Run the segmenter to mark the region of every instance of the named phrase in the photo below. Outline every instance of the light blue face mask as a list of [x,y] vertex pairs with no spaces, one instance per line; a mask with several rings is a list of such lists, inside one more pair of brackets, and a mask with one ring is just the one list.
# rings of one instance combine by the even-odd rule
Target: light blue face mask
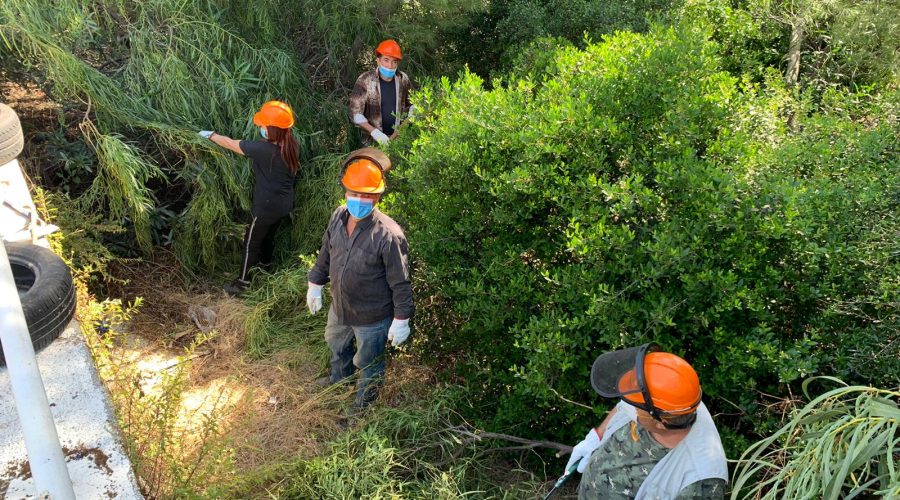
[[267,131],[267,127],[259,127],[260,134],[264,139],[268,139]]
[[389,69],[379,65],[378,68],[379,72],[381,76],[387,79],[393,78],[395,75],[397,70],[395,69]]
[[367,217],[374,210],[374,200],[353,196],[346,196],[346,204],[349,214],[356,218],[361,219]]

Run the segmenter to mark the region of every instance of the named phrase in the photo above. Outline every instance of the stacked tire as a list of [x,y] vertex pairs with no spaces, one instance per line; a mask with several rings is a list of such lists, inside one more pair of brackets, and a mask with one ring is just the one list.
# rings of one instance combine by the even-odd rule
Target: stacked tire
[[15,112],[11,108],[4,104],[0,103],[0,166],[4,165],[17,158],[23,148],[24,140],[22,131],[19,120]]

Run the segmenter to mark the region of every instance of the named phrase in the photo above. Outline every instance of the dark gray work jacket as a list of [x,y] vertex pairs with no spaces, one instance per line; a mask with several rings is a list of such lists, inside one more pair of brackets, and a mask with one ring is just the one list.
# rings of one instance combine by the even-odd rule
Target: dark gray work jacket
[[331,281],[331,293],[334,310],[341,324],[353,326],[369,325],[391,316],[401,319],[411,318],[414,311],[410,280],[408,246],[405,235],[397,223],[375,208],[371,215],[358,222],[351,237],[347,233],[347,222],[350,215],[343,204],[333,213],[323,238],[322,245],[316,262],[307,275],[309,281],[320,286]]

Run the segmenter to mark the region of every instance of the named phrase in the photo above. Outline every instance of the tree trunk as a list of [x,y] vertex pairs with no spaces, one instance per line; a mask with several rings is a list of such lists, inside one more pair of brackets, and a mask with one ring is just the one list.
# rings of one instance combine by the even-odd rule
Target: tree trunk
[[787,57],[788,65],[785,74],[785,81],[790,86],[795,86],[798,80],[800,65],[801,50],[805,35],[805,20],[801,18],[797,18],[791,23],[792,29]]
[[[806,22],[803,18],[797,17],[791,24],[792,29],[787,57],[788,64],[785,73],[785,80],[789,88],[793,88],[797,86],[799,76],[801,51],[805,35],[805,26]],[[796,117],[797,119],[797,109],[792,109],[788,117],[787,123],[789,130],[796,132],[797,128]]]

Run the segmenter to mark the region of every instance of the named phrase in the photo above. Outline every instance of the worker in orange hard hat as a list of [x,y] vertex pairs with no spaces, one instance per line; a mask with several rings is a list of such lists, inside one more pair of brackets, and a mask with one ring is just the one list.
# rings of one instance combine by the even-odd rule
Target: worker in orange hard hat
[[388,340],[396,347],[403,343],[410,334],[410,320],[414,311],[411,287],[407,240],[401,227],[389,217],[375,208],[385,189],[384,171],[390,168],[390,160],[382,151],[369,147],[352,152],[344,162],[341,177],[341,184],[345,191],[346,203],[335,210],[327,227],[316,263],[308,273],[307,304],[311,314],[315,314],[323,307],[322,287],[331,282],[331,299],[325,331],[325,339],[331,351],[331,375],[316,381],[323,386],[346,381],[360,369],[354,406],[356,410],[365,408],[375,400],[385,372],[384,353]]
[[389,143],[391,138],[395,138],[401,122],[409,116],[411,109],[409,98],[412,83],[406,74],[398,70],[403,55],[399,44],[393,40],[383,40],[375,50],[375,68],[359,75],[350,98],[349,112],[352,122],[364,132],[362,142],[366,145],[372,145],[374,141],[383,146]]
[[689,363],[677,355],[661,351],[657,345],[651,344],[604,353],[596,359],[591,370],[591,380],[594,390],[603,397],[621,399],[599,427],[590,430],[584,440],[573,448],[565,471],[576,469],[583,474],[579,487],[578,499],[723,499],[728,475],[725,453],[717,430],[710,414],[701,400],[702,392],[698,376]]
[[250,271],[255,265],[269,271],[273,264],[274,242],[275,233],[282,221],[292,211],[294,198],[294,182],[299,165],[299,146],[291,130],[295,122],[293,111],[289,105],[280,101],[270,101],[263,104],[253,118],[253,123],[259,128],[260,140],[236,140],[212,131],[200,131],[201,136],[224,148],[251,159],[251,166],[254,177],[254,185],[250,219],[245,233],[240,271],[237,278],[224,288],[230,295],[240,295],[250,283]]

